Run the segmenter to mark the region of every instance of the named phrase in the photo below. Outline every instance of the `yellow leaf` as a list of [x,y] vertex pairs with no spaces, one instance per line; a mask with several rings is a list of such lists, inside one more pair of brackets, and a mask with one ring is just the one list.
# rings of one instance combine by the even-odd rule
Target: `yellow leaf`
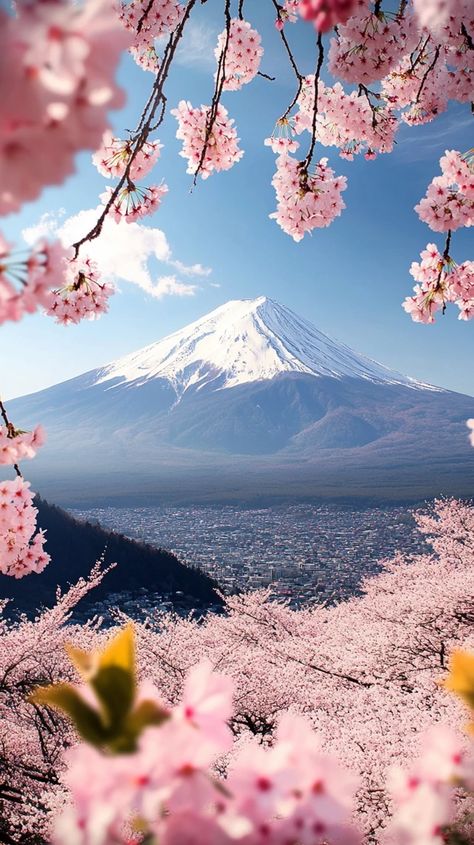
[[66,644],[65,647],[67,654],[71,662],[74,666],[81,677],[85,680],[89,680],[97,667],[97,657],[94,652],[88,652],[78,648],[70,644]]
[[132,624],[128,624],[125,628],[121,630],[108,642],[103,650],[98,655],[98,669],[104,669],[114,666],[122,669],[129,673],[135,674],[135,648],[134,629]]
[[457,651],[452,654],[450,661],[450,673],[444,684],[445,688],[453,692],[465,701],[471,709],[474,709],[474,654],[461,651]]

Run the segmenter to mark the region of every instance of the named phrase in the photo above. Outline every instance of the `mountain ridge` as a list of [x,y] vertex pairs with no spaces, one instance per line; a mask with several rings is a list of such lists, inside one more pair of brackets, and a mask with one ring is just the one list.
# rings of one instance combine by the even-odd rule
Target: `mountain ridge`
[[17,426],[27,429],[42,421],[49,441],[28,468],[28,477],[42,494],[67,504],[95,496],[97,501],[148,494],[172,501],[246,500],[275,496],[413,500],[442,495],[473,496],[474,452],[469,446],[465,420],[474,416],[474,398],[424,384],[373,362],[326,336],[284,307],[262,297],[253,300],[233,301],[145,349],[67,381],[9,403],[9,413]]
[[281,373],[296,372],[319,377],[356,377],[375,382],[401,384],[418,389],[440,390],[441,389],[405,376],[354,351],[341,342],[335,341],[318,330],[308,321],[271,299],[262,296],[254,299],[229,301],[206,315],[165,338],[121,358],[102,368],[96,384],[104,384],[118,378],[122,382],[141,384],[144,380],[161,377],[170,381],[176,393],[178,402],[187,389],[209,387],[220,390],[248,383],[270,379]]

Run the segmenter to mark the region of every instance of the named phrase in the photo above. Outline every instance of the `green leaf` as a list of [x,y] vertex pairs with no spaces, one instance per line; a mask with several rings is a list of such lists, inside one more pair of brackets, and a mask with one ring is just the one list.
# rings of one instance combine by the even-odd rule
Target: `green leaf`
[[75,687],[67,683],[60,683],[40,688],[30,695],[28,699],[31,703],[48,706],[61,711],[70,717],[82,739],[95,746],[100,746],[104,744],[105,736],[105,731],[99,715],[94,709],[87,704],[77,691]]
[[134,673],[115,665],[111,665],[100,669],[90,680],[90,685],[94,690],[100,702],[103,715],[103,720],[106,727],[112,737],[118,734],[132,708],[135,697],[135,678]]

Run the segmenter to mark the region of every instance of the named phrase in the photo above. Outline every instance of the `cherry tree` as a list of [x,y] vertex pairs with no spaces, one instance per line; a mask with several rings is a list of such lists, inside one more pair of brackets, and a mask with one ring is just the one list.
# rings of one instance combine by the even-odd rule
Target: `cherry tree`
[[[267,590],[227,598],[226,614],[184,619],[156,612],[145,623],[135,623],[138,675],[144,697],[150,694],[167,711],[180,705],[189,671],[204,663],[234,685],[232,712],[227,715],[235,742],[215,758],[214,772],[224,777],[240,754],[254,755],[257,748],[272,748],[282,719],[294,715],[317,733],[320,752],[344,766],[357,787],[354,804],[356,826],[361,829],[366,842],[384,842],[392,809],[403,799],[401,768],[439,740],[424,739],[436,724],[445,733],[444,750],[456,747],[463,761],[469,744],[463,733],[464,709],[439,684],[448,673],[450,654],[458,648],[473,649],[474,595],[474,508],[455,501],[440,501],[430,510],[415,515],[419,529],[426,537],[432,551],[410,558],[397,557],[384,563],[383,572],[364,581],[363,594],[339,605],[292,610],[286,604],[273,601]],[[80,788],[79,769],[64,781],[64,749],[77,743],[69,723],[54,711],[24,700],[37,684],[70,683],[75,676],[63,650],[66,641],[83,650],[101,649],[108,635],[94,622],[82,627],[70,624],[70,613],[78,599],[102,577],[97,567],[90,583],[81,583],[58,601],[57,607],[40,615],[36,621],[4,622],[1,629],[0,708],[2,768],[7,774],[0,787],[5,841],[15,841],[21,830],[27,844],[39,830],[46,840],[50,815],[57,817],[69,787]],[[467,827],[466,816],[474,807],[462,792],[449,819]],[[79,753],[77,766],[92,766],[89,750]],[[118,612],[117,625],[129,625],[127,618]],[[432,835],[428,845],[441,845],[443,840]]]

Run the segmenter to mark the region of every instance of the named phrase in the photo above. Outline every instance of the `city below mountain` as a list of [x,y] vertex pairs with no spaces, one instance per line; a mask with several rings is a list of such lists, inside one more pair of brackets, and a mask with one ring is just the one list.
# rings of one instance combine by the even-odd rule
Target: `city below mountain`
[[193,610],[219,609],[223,602],[216,591],[217,583],[200,569],[185,565],[171,552],[126,538],[119,533],[105,530],[98,525],[76,520],[62,509],[40,500],[36,503],[39,511],[38,526],[47,531],[47,549],[52,561],[41,574],[18,580],[0,574],[0,599],[13,599],[11,606],[7,604],[6,611],[23,612],[35,616],[39,607],[54,607],[58,585],[64,594],[69,585],[88,577],[96,561],[102,560],[102,570],[108,570],[101,583],[88,593],[79,603],[78,610],[86,619],[97,613],[101,615],[107,612],[107,607],[127,609],[134,615],[139,611],[144,613],[151,608],[161,608],[186,614]]
[[48,443],[28,469],[28,476],[40,493],[65,504],[150,502],[281,501],[306,498],[414,501],[435,495],[473,495],[474,452],[468,446],[466,419],[474,416],[474,398],[419,382],[366,358],[318,331],[312,324],[271,300],[262,298],[231,301],[187,327],[135,353],[56,386],[11,402],[8,407],[16,425],[27,428],[41,421],[48,432]]

